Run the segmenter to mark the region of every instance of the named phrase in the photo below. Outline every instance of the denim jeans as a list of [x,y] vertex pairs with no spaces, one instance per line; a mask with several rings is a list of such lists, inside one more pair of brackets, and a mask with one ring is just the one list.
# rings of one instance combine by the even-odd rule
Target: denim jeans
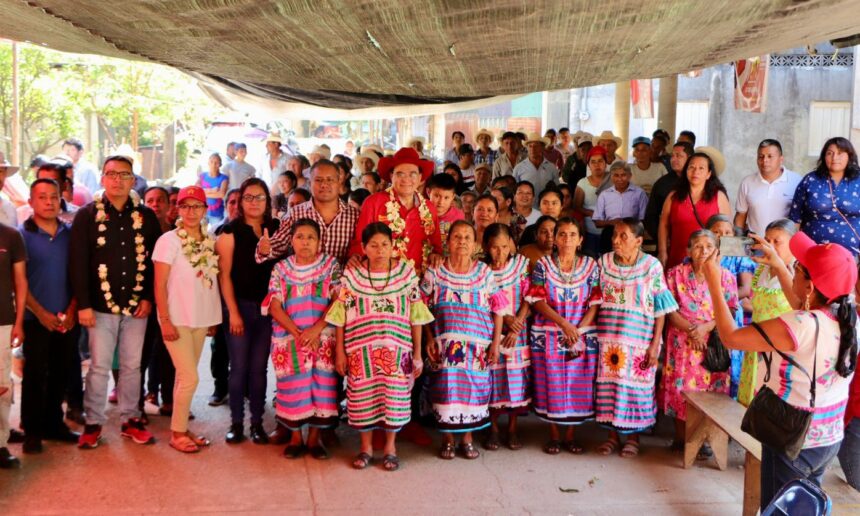
[[140,395],[140,366],[147,321],[146,317],[141,319],[128,316],[95,312],[95,326],[89,329],[89,344],[91,356],[91,364],[86,377],[86,387],[84,400],[87,424],[103,425],[106,421],[105,410],[108,382],[115,352],[118,348],[119,358],[118,403],[122,422],[141,416],[138,406]]
[[820,486],[822,477],[828,464],[835,458],[840,447],[840,442],[827,446],[803,449],[795,460],[789,459],[785,454],[777,452],[762,443],[761,478],[761,508],[762,512],[769,505],[779,490],[790,481],[797,479],[804,478]]
[[852,486],[855,490],[860,491],[860,417],[854,417],[849,424],[845,427],[843,440],[838,453],[839,462],[846,477],[848,484]]
[[230,363],[229,384],[229,401],[232,423],[239,424],[244,421],[244,402],[247,393],[252,424],[262,424],[266,395],[267,367],[271,345],[271,317],[261,315],[260,303],[241,299],[237,299],[238,308],[244,324],[244,334],[239,336],[229,334],[229,314],[225,308],[223,317]]

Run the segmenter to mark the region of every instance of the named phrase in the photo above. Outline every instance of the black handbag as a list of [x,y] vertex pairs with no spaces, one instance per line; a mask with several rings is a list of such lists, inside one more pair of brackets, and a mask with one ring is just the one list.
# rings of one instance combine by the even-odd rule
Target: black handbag
[[[772,449],[785,455],[793,461],[800,454],[813,416],[813,412],[797,408],[784,401],[764,384],[753,399],[745,414],[741,425],[741,429]],[[813,314],[816,326],[815,337],[815,352],[813,360],[813,373],[811,377],[807,371],[791,357],[776,349],[768,336],[758,324],[754,323],[752,325],[772,348],[785,360],[805,374],[811,379],[810,398],[810,408],[815,409],[816,387],[817,348],[819,329],[818,317]],[[768,353],[761,353],[768,368],[764,379],[765,383],[770,379],[772,355]]]
[[702,364],[704,368],[713,373],[722,373],[728,371],[731,365],[731,358],[730,353],[724,345],[719,337],[718,332],[715,330],[710,332]]

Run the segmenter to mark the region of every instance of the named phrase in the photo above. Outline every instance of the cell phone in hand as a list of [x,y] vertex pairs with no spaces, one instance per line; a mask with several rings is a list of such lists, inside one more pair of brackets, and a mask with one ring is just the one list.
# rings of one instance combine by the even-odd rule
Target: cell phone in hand
[[719,248],[721,256],[743,256],[750,257],[756,254],[752,247],[756,243],[752,238],[746,237],[722,236],[724,237],[720,237]]

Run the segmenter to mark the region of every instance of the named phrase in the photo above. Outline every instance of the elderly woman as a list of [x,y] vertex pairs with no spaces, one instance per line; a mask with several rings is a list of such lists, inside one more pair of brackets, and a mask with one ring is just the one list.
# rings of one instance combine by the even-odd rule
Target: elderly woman
[[[431,381],[430,399],[437,425],[445,438],[439,457],[448,460],[453,459],[458,451],[465,459],[477,459],[480,454],[473,444],[472,432],[490,426],[489,404],[491,391],[490,364],[497,362],[504,315],[511,315],[510,308],[505,306],[504,298],[494,278],[493,271],[484,263],[475,261],[473,257],[476,241],[476,230],[466,221],[457,221],[451,227],[448,237],[449,256],[440,266],[428,268],[421,283],[421,290],[426,297],[436,319],[427,340],[427,352],[435,372]],[[462,439],[459,448],[455,448],[455,433],[462,434]]]
[[[685,436],[686,406],[682,391],[708,391],[728,393],[731,381],[729,372],[711,372],[704,367],[703,362],[706,350],[709,344],[709,337],[715,326],[712,301],[704,279],[704,263],[713,254],[718,252],[717,238],[710,230],[698,230],[691,235],[688,244],[688,255],[690,259],[668,271],[666,279],[668,287],[678,304],[679,310],[668,314],[667,350],[662,379],[662,410],[668,416],[675,418],[675,434],[673,449],[682,450]],[[735,277],[728,269],[722,268],[722,290],[730,307],[736,309],[738,305],[737,286]],[[710,447],[704,443],[699,457],[704,460],[712,455]]]
[[596,383],[596,421],[610,427],[608,440],[597,449],[603,455],[613,454],[620,446],[619,434],[629,435],[621,451],[621,457],[635,457],[639,450],[639,433],[653,426],[656,422],[657,409],[654,397],[656,370],[666,315],[678,309],[677,304],[664,283],[662,267],[658,261],[641,250],[645,232],[643,224],[635,219],[623,219],[615,225],[613,237],[613,251],[602,256],[599,261],[602,299],[597,324],[600,347]]
[[703,271],[714,302],[716,327],[726,348],[767,353],[765,365],[761,367],[759,389],[768,389],[793,408],[813,413],[799,451],[790,453],[781,445],[766,438],[762,445],[761,474],[761,511],[769,505],[779,489],[794,479],[804,478],[819,485],[824,472],[839,450],[844,430],[843,417],[848,399],[850,378],[856,366],[857,357],[856,308],[853,295],[857,278],[857,269],[852,254],[840,245],[818,245],[803,232],[794,235],[789,242],[791,253],[797,259],[792,286],[792,294],[802,300],[802,309],[790,311],[780,316],[740,329],[736,327],[732,311],[724,300],[722,271],[715,255],[707,261]]
[[[561,218],[555,226],[554,239],[558,252],[541,258],[532,273],[531,286],[526,298],[533,306],[536,315],[531,330],[531,349],[535,389],[533,407],[538,416],[550,424],[550,437],[543,450],[549,454],[558,454],[563,449],[575,454],[582,454],[584,449],[574,441],[574,426],[594,417],[594,384],[598,353],[598,347],[593,328],[585,329],[593,325],[600,301],[598,285],[599,272],[596,260],[578,254],[584,239],[582,226],[572,218]],[[566,429],[563,442],[558,427],[563,425]]]
[[674,192],[670,193],[664,203],[660,218],[658,233],[658,258],[665,268],[671,268],[680,263],[686,256],[686,248],[689,237],[694,231],[705,228],[705,224],[710,217],[719,213],[729,215],[732,211],[725,189],[717,175],[723,171],[718,170],[712,158],[706,153],[696,152],[688,159]]
[[534,267],[540,259],[551,254],[553,250],[556,221],[553,217],[544,215],[539,218],[535,224],[537,228],[535,242],[527,245],[519,247],[519,254],[525,256],[529,261],[529,272],[533,271]]
[[385,156],[378,161],[378,172],[383,181],[393,185],[384,191],[373,194],[363,204],[349,253],[352,257],[347,267],[357,266],[364,253],[361,243],[361,236],[365,227],[374,222],[385,222],[392,231],[394,248],[394,258],[401,258],[409,261],[417,271],[422,271],[427,265],[428,260],[435,262],[442,258],[442,246],[437,211],[434,205],[419,192],[419,185],[425,182],[432,175],[434,168],[433,162],[422,159],[413,148],[402,148],[392,156]]
[[818,243],[838,243],[857,256],[860,251],[860,174],[857,155],[850,141],[842,137],[828,139],[822,148],[816,169],[803,178],[795,191],[793,203],[788,217],[800,225],[800,229]]

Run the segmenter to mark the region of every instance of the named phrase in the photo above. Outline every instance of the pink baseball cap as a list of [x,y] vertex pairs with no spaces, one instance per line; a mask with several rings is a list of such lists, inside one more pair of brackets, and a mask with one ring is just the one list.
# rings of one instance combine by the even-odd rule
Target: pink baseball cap
[[816,289],[824,295],[829,302],[841,296],[853,293],[858,275],[858,268],[853,255],[841,245],[834,243],[818,244],[803,232],[798,232],[790,239],[789,246],[792,254],[806,269]]
[[177,204],[182,203],[183,200],[188,199],[193,199],[205,204],[207,203],[206,197],[203,189],[197,186],[188,186],[181,189],[178,195]]

